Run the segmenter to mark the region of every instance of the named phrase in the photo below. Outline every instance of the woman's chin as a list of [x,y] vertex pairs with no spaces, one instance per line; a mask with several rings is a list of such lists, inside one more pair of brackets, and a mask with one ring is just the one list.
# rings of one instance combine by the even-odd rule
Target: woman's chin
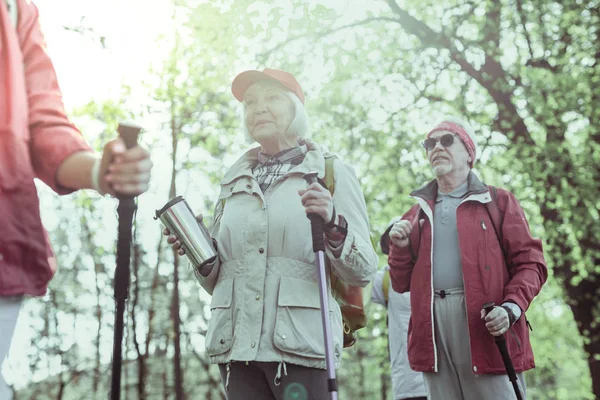
[[271,129],[266,129],[262,128],[264,129],[255,130],[252,132],[251,137],[257,142],[261,144],[263,144],[263,142],[268,142],[273,140],[278,136],[277,132]]

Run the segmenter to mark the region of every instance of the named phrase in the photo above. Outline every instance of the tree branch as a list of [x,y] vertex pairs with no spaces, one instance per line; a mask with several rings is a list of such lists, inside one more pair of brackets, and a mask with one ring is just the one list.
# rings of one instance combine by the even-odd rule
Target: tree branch
[[522,0],[516,0],[516,5],[518,12],[521,24],[523,28],[525,38],[527,43],[531,61],[534,57],[531,42],[530,36],[526,26],[526,20],[522,4]]
[[286,46],[292,42],[302,39],[311,37],[318,38],[322,38],[342,30],[368,24],[372,22],[378,21],[382,21],[400,23],[398,19],[387,17],[372,17],[359,21],[349,24],[327,30],[314,33],[309,33],[292,37],[278,44],[274,47],[262,53],[258,53],[258,57],[264,59],[268,58],[271,54]]
[[491,55],[486,52],[485,62],[481,70],[477,70],[453,44],[450,39],[433,30],[425,23],[409,15],[407,11],[398,6],[395,0],[386,0],[393,12],[398,15],[401,23],[406,32],[414,35],[430,47],[443,48],[449,51],[451,59],[459,65],[463,71],[473,78],[485,88],[498,106],[499,115],[509,116],[508,122],[510,126],[510,131],[514,134],[507,136],[513,141],[523,140],[527,145],[535,145],[530,135],[523,119],[519,117],[516,107],[512,102],[512,92],[509,87],[508,82],[510,77],[499,62]]

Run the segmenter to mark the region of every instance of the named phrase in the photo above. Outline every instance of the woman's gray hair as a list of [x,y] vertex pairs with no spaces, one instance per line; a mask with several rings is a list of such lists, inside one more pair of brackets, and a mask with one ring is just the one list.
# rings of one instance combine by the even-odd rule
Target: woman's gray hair
[[[303,103],[301,101],[293,92],[286,90],[283,92],[292,102],[294,110],[294,117],[285,133],[285,136],[303,138],[308,138],[310,134],[310,125],[309,118]],[[242,105],[242,126],[246,140],[250,145],[256,141],[251,137],[246,124],[246,108]]]

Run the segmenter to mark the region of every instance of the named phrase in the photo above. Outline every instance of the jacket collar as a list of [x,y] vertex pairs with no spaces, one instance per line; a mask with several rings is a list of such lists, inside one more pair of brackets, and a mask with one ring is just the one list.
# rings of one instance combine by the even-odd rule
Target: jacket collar
[[[312,141],[307,139],[301,139],[299,144],[306,144],[308,151],[302,163],[294,167],[286,174],[299,173],[303,174],[316,171],[319,178],[323,179],[325,172],[325,165],[324,158],[332,156],[332,154],[322,151],[319,145]],[[249,150],[236,161],[225,174],[220,183],[222,185],[228,184],[244,176],[253,177],[252,169],[258,162],[258,155],[261,148],[259,146]]]
[[[415,197],[419,197],[424,199],[428,201],[435,201],[438,191],[438,185],[437,180],[433,180],[424,186],[410,193],[410,196]],[[484,193],[488,191],[488,187],[478,178],[472,170],[469,173],[467,180],[467,191],[465,196],[476,194]]]

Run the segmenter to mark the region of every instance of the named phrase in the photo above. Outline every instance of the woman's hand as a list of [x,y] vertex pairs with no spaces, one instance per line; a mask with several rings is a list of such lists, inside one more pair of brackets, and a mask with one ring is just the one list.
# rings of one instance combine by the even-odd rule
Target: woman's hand
[[[167,236],[167,243],[171,244],[174,251],[175,250],[181,256],[185,255],[185,250],[182,246],[182,244],[177,236],[173,234],[171,234],[170,230],[164,227],[163,231],[163,235]],[[203,218],[202,214],[198,214],[197,216],[196,214],[196,220],[197,220],[199,224],[203,222]]]
[[302,204],[305,208],[305,212],[308,214],[313,213],[321,216],[326,224],[330,222],[333,216],[333,203],[331,194],[328,190],[318,183],[312,183],[304,190],[299,190],[298,193],[301,197]]
[[149,186],[150,172],[153,165],[148,151],[140,146],[135,146],[130,149],[126,149],[125,143],[119,138],[111,141],[105,145],[99,171],[99,183],[101,191],[113,195],[117,193],[132,196],[138,195],[146,191]]

